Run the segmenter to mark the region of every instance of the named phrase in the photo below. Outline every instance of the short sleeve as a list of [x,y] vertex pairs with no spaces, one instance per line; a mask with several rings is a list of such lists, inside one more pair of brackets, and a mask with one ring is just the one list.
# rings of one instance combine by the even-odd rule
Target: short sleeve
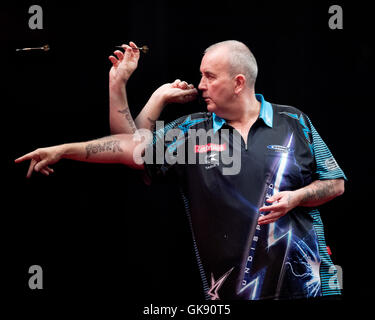
[[338,179],[342,178],[347,180],[347,178],[343,171],[340,167],[327,146],[313,125],[308,117],[307,117],[311,130],[312,140],[312,146],[314,154],[316,165],[316,173],[319,180],[334,179]]
[[163,178],[172,179],[176,176],[179,160],[178,156],[185,153],[184,152],[180,152],[181,148],[185,148],[186,131],[180,129],[179,126],[186,117],[182,117],[169,123],[154,132],[152,141],[145,149],[144,159],[145,167],[145,173],[144,180],[146,184],[150,184],[154,180],[159,180]]

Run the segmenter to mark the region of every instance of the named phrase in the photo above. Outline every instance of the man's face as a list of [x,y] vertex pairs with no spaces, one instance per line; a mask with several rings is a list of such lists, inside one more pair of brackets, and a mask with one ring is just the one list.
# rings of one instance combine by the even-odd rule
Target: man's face
[[234,96],[234,90],[235,82],[233,78],[229,73],[226,48],[216,48],[206,53],[202,59],[200,68],[201,76],[201,80],[199,84],[198,89],[202,91],[202,96],[207,104],[207,110],[210,112],[214,112],[219,115],[222,115],[226,113]]

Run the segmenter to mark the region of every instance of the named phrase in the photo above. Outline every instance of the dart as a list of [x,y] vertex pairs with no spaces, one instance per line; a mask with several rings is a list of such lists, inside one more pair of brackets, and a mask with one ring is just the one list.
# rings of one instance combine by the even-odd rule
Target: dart
[[23,51],[38,50],[48,51],[50,50],[50,46],[48,44],[40,47],[26,48],[21,48],[15,50],[17,51]]
[[[149,47],[146,45],[141,46],[143,47],[136,47],[136,48],[144,53],[147,53],[149,51]],[[118,48],[124,48],[121,46],[115,46]]]

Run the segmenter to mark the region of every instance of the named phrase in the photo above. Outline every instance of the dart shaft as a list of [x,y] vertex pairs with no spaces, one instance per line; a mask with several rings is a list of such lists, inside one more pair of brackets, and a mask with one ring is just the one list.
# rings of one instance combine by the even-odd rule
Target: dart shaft
[[48,51],[50,49],[49,45],[45,45],[41,47],[37,47],[23,48],[19,48],[15,50],[17,51],[24,51],[39,50]]
[[[140,47],[134,47],[137,49],[143,52],[143,53],[147,53],[149,50],[148,46],[144,46]],[[127,49],[122,46],[116,46],[117,48],[121,48],[125,50]]]
[[[144,50],[144,48],[142,47],[136,47],[133,49]],[[126,50],[126,49],[121,46],[115,46],[118,48],[122,48]]]

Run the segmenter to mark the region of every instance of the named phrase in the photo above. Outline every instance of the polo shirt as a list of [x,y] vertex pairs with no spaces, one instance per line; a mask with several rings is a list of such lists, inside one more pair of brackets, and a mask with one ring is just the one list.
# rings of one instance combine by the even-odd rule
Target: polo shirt
[[297,207],[273,223],[259,226],[257,222],[259,217],[259,208],[267,204],[266,199],[278,192],[299,189],[318,179],[346,179],[345,175],[307,116],[295,107],[273,104],[266,101],[262,95],[257,94],[256,99],[261,102],[260,115],[250,130],[246,141],[226,120],[210,112],[194,113],[180,118],[155,131],[152,143],[145,150],[145,169],[149,179],[166,179],[179,187],[192,233],[193,245],[206,299],[221,300],[291,299],[340,294],[337,271],[328,254],[324,238],[323,224],[317,208]]

